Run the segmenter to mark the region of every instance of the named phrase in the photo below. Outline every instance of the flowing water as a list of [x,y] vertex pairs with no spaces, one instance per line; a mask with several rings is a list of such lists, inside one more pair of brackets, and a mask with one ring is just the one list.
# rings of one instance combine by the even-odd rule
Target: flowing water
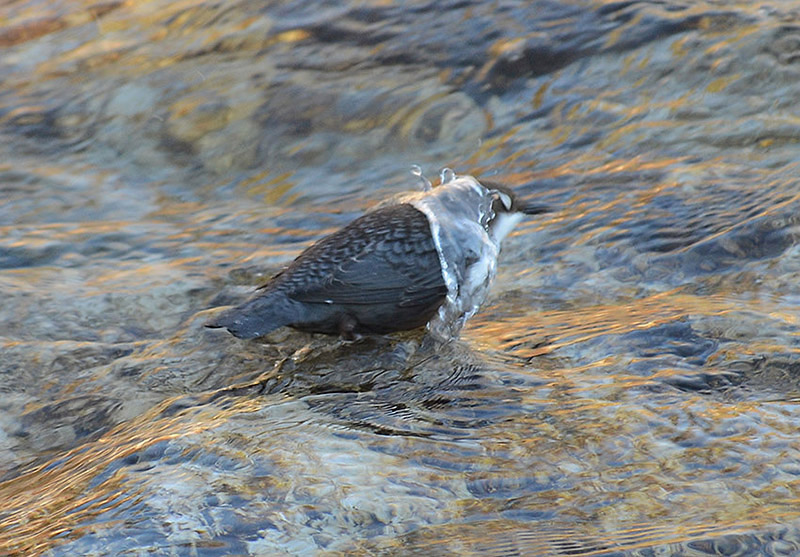
[[[800,13],[795,2],[452,1],[366,2],[155,0],[149,2],[9,0],[0,9],[0,553],[27,555],[452,555],[788,555],[800,553],[800,216]],[[556,212],[529,218],[505,241],[489,302],[465,326],[458,341],[434,351],[415,333],[343,342],[282,329],[262,341],[241,341],[201,325],[221,307],[236,303],[308,245],[391,196],[421,188],[412,163],[432,176],[443,166],[513,186],[525,199],[554,206]]]

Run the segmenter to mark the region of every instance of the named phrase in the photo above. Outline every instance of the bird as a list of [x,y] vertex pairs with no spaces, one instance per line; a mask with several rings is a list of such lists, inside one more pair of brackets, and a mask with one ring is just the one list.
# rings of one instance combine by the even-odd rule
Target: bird
[[423,180],[423,191],[406,193],[378,206],[339,230],[321,239],[306,249],[290,264],[261,286],[241,305],[222,311],[204,325],[209,328],[224,328],[240,339],[255,339],[285,326],[305,332],[335,335],[351,340],[365,334],[386,334],[426,327],[434,336],[443,340],[455,338],[464,324],[484,302],[495,274],[500,243],[524,216],[548,212],[550,207],[521,201],[509,187],[442,169],[441,184],[435,187],[419,172],[413,172]]

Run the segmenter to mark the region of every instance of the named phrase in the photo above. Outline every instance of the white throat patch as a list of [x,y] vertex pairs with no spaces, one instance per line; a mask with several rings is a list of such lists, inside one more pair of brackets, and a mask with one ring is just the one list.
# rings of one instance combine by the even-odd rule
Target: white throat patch
[[494,242],[499,247],[502,241],[525,216],[521,213],[515,212],[513,213],[498,213],[491,225],[490,231]]

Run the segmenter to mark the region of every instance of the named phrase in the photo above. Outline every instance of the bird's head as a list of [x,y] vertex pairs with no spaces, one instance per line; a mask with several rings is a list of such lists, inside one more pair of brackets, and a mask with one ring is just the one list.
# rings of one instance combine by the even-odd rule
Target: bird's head
[[511,188],[494,182],[481,180],[469,175],[458,175],[447,167],[440,172],[441,184],[435,188],[416,166],[413,172],[423,180],[423,191],[404,195],[399,198],[400,202],[410,202],[426,214],[437,229],[444,227],[450,230],[455,237],[459,234],[455,232],[463,227],[468,228],[476,223],[486,230],[495,246],[499,248],[501,242],[526,215],[535,215],[551,211],[549,207],[519,199]]
[[526,215],[536,215],[552,211],[548,206],[522,200],[508,187],[494,182],[486,181],[481,181],[482,185],[488,189],[490,194],[493,198],[492,207],[493,216],[489,223],[489,231],[497,246]]

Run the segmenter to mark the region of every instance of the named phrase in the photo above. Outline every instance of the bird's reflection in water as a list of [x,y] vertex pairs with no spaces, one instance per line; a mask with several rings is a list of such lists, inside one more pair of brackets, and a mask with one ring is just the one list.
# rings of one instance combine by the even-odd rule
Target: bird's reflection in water
[[[492,412],[476,410],[483,396],[475,396],[477,391],[491,391],[489,398],[500,395],[496,391],[503,388],[504,381],[499,376],[496,362],[486,363],[483,356],[461,341],[442,343],[419,331],[387,336],[366,336],[354,341],[339,340],[301,333],[290,333],[291,340],[301,337],[309,341],[276,362],[272,368],[211,393],[203,402],[229,397],[274,395],[303,400],[312,409],[334,418],[344,427],[365,428],[381,434],[429,436],[442,434],[460,436],[459,430],[483,424]],[[509,393],[503,392],[506,406]]]

